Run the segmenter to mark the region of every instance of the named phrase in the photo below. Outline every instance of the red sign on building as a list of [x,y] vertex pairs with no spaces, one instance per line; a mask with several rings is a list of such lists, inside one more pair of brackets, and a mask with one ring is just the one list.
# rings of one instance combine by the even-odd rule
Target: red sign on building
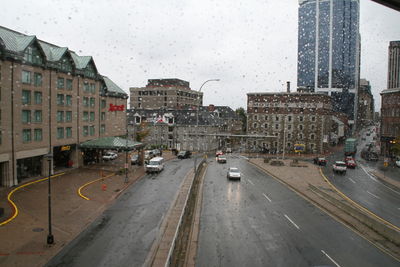
[[118,105],[110,104],[109,111],[124,111],[124,105]]

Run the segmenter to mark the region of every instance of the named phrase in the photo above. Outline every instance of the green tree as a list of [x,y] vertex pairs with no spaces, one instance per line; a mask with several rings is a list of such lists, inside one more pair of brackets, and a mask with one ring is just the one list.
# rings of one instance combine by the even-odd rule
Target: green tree
[[246,132],[247,128],[247,117],[245,109],[242,107],[235,109],[236,114],[240,117],[239,118],[242,122],[242,131],[245,132]]

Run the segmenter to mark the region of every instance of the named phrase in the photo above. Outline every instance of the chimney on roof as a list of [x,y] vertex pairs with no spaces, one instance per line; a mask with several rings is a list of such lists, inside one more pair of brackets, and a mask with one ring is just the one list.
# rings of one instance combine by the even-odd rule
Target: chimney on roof
[[287,93],[290,93],[290,81],[287,81]]
[[215,110],[215,106],[212,104],[211,103],[208,107],[208,111],[211,112],[213,112]]

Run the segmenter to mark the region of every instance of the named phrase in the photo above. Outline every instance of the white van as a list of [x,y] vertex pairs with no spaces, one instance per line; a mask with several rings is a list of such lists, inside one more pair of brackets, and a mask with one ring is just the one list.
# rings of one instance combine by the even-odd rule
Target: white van
[[160,157],[155,157],[151,159],[147,165],[146,163],[146,172],[149,173],[157,172],[158,173],[162,171],[164,167],[164,158]]

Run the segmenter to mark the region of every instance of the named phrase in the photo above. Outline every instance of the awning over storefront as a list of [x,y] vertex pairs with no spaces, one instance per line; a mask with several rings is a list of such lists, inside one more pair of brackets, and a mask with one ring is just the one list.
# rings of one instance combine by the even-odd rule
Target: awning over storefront
[[144,145],[143,144],[139,142],[130,141],[123,138],[117,137],[102,137],[104,138],[100,138],[88,141],[81,144],[80,143],[80,148],[95,149],[117,150],[129,150],[127,151],[133,150],[137,148],[139,148]]

